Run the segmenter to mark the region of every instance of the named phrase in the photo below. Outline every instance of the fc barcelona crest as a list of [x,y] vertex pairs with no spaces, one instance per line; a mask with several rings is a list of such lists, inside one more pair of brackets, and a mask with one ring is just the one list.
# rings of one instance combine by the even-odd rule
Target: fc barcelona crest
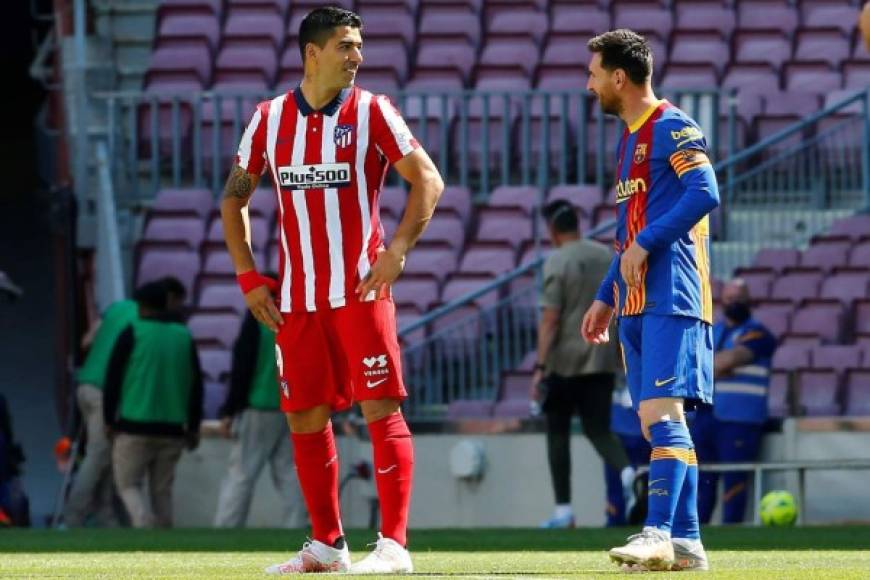
[[334,135],[334,141],[337,148],[345,148],[351,145],[353,133],[353,125],[347,124],[343,124],[335,126]]
[[644,162],[646,158],[647,152],[647,143],[640,143],[636,145],[634,156],[634,160],[636,164],[640,164]]

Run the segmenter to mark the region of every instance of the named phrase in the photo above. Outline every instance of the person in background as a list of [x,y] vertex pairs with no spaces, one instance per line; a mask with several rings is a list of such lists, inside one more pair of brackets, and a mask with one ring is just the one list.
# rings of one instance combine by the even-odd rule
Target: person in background
[[[624,382],[614,390],[611,412],[611,429],[619,438],[634,469],[642,465],[648,465],[652,448],[643,436],[638,415],[633,409],[629,392]],[[639,524],[645,517],[645,505],[640,496],[645,494],[637,493],[639,484],[645,489],[647,478],[646,474],[636,479],[634,488],[637,499],[633,510],[627,510],[623,482],[619,472],[605,462],[605,480],[607,497],[606,522],[607,527]]]
[[579,412],[584,432],[604,462],[618,472],[624,481],[625,497],[630,509],[633,502],[632,485],[635,473],[619,440],[610,430],[610,411],[617,361],[614,346],[585,344],[578,331],[583,314],[593,301],[599,282],[606,274],[612,257],[606,246],[593,240],[581,238],[577,216],[571,202],[559,199],[547,205],[543,211],[552,243],[557,250],[546,259],[543,271],[543,286],[540,298],[541,313],[538,331],[538,357],[531,385],[532,399],[541,402],[541,407],[547,418],[547,448],[556,504],[553,516],[540,525],[546,528],[574,527],[574,517],[571,505],[571,489],[570,426],[574,414]]
[[[101,319],[90,330],[84,340],[86,346],[90,346],[88,354],[77,376],[78,385],[76,393],[77,402],[83,423],[87,442],[84,457],[79,466],[71,487],[64,511],[64,524],[68,527],[81,527],[92,515],[98,525],[116,528],[119,524],[114,507],[115,490],[111,470],[111,450],[105,435],[105,428],[103,420],[103,388],[110,355],[120,333],[138,318],[138,306],[135,300],[122,300],[109,305]],[[186,291],[182,283],[174,277],[166,277],[157,282],[164,290],[169,308],[173,310],[179,310],[185,301]]]
[[[308,525],[304,502],[294,468],[293,450],[285,417],[280,408],[280,394],[274,334],[249,311],[246,315],[234,345],[229,394],[219,413],[225,437],[234,437],[228,473],[221,490],[215,522],[215,527],[242,527],[246,522],[256,481],[267,461],[270,467],[272,481],[282,501],[282,525],[288,528],[298,528]],[[277,274],[267,273],[268,278],[277,279]]]
[[[192,336],[186,326],[179,322],[178,313],[170,311],[165,285],[158,281],[142,286],[134,295],[138,308],[138,315],[119,336],[111,354],[106,374],[103,404],[103,416],[109,438],[113,440],[112,455],[115,483],[134,527],[172,527],[172,488],[176,465],[184,448],[196,449],[203,402],[203,385],[198,356]],[[142,488],[147,478],[150,495],[150,508]]]
[[[723,318],[713,327],[714,354],[714,406],[705,405],[698,408],[694,421],[690,427],[699,462],[706,463],[720,462],[727,463],[758,461],[760,450],[763,426],[768,416],[768,390],[772,358],[777,346],[775,338],[769,330],[751,317],[750,296],[745,281],[738,278],[724,285],[722,292]],[[748,493],[748,472],[727,472],[722,475],[724,486],[722,519],[725,524],[743,522]],[[716,503],[718,474],[714,472],[702,472],[699,479],[698,509],[701,523],[709,523]]]

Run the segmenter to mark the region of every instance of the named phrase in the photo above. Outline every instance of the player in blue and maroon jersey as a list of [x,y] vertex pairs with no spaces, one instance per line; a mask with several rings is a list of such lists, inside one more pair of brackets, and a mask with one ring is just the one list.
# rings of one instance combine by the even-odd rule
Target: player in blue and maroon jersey
[[651,88],[652,54],[644,38],[629,30],[614,30],[589,40],[591,58],[587,88],[596,95],[604,112],[619,116],[626,124],[617,149],[616,202],[618,207],[617,254],[595,300],[583,319],[581,331],[585,339],[594,343],[608,341],[607,330],[615,309],[633,407],[638,411],[643,432],[652,447],[649,477],[648,517],[642,533],[631,536],[626,546],[610,550],[611,559],[624,566],[651,569],[708,569],[708,564],[700,538],[697,510],[697,460],[684,413],[698,402],[712,403],[713,374],[712,303],[709,275],[709,234],[708,215],[719,203],[717,182],[707,154],[707,145],[700,127],[680,109],[656,97]]

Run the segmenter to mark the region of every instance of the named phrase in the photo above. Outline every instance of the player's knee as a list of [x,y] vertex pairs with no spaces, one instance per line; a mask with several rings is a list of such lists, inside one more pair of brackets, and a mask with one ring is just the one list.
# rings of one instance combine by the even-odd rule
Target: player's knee
[[658,398],[641,401],[638,411],[644,437],[650,440],[649,428],[653,425],[660,422],[677,421],[685,421],[682,399],[672,398]]
[[379,399],[377,400],[370,400],[360,401],[360,405],[365,421],[369,424],[382,419],[399,411],[400,409],[400,401],[396,399]]
[[325,429],[331,417],[331,408],[327,405],[321,405],[313,408],[300,411],[290,412],[286,414],[288,425],[292,433],[297,433],[302,434],[319,432]]

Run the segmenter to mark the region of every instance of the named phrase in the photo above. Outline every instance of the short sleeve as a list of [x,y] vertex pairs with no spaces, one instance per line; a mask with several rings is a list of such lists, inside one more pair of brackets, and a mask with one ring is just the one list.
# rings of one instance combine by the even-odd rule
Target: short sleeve
[[688,172],[698,168],[711,165],[707,152],[707,144],[705,136],[699,127],[693,121],[683,118],[677,117],[665,120],[662,124],[662,129],[666,134],[662,136],[665,143],[665,151],[671,166],[677,175],[681,177]]
[[755,327],[749,329],[734,340],[735,346],[741,346],[747,348],[752,352],[754,359],[767,358],[772,357],[776,347],[776,340],[771,333],[762,327]]
[[551,308],[561,311],[564,304],[564,296],[562,280],[563,276],[557,254],[549,256],[545,263],[543,269],[543,282],[541,294],[539,300],[539,304],[541,308]]
[[392,165],[421,146],[414,137],[398,110],[386,96],[378,95],[373,99],[370,120],[370,129],[373,142]]
[[236,164],[247,172],[258,176],[262,174],[266,166],[266,132],[268,113],[268,102],[259,104],[255,111],[242,136],[236,158]]

